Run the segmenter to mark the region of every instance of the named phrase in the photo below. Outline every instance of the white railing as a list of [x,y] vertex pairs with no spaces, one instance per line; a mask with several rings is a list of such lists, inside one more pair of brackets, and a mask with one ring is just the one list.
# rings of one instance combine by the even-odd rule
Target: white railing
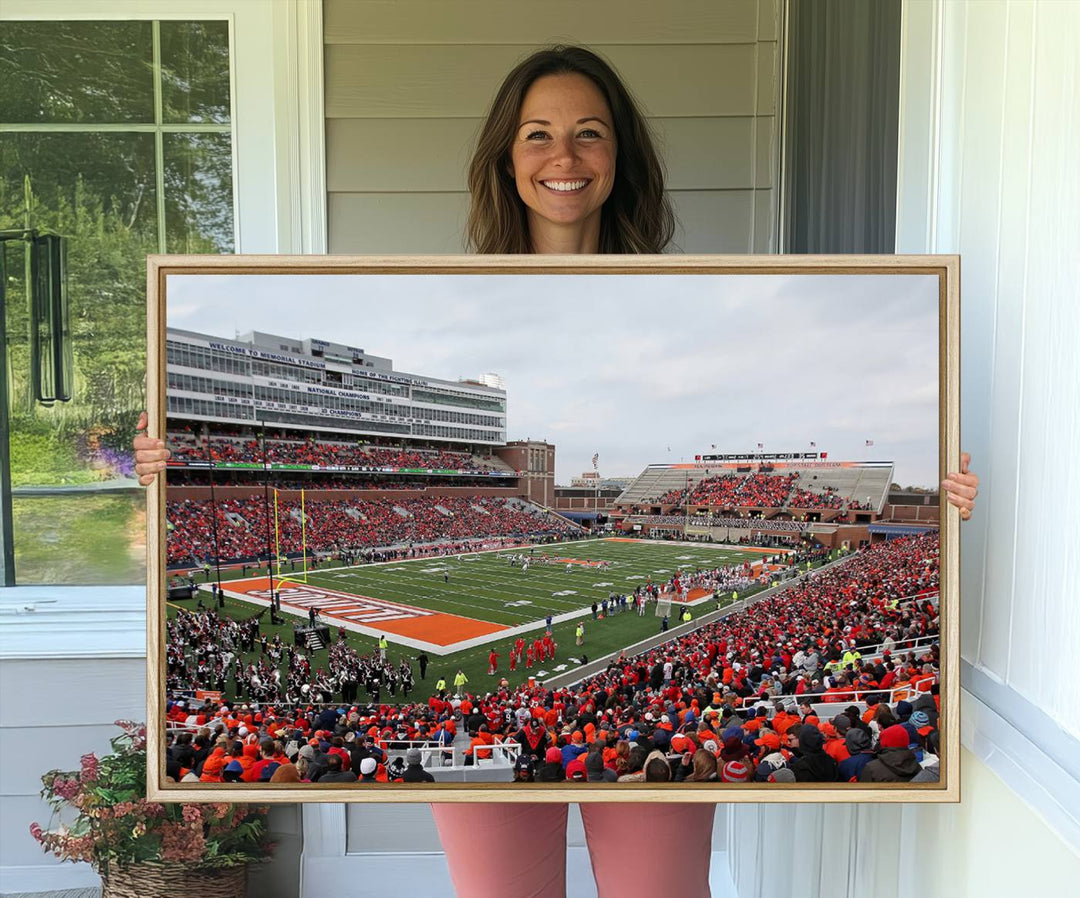
[[791,521],[756,518],[704,516],[669,515],[624,514],[623,518],[625,522],[680,527],[687,525],[706,527],[724,527],[736,529],[767,529],[791,532],[802,532],[811,525],[806,521]]
[[[911,650],[931,646],[940,642],[940,634],[931,634],[893,643],[888,649],[892,656]],[[876,660],[883,657],[886,645],[884,642],[875,646],[869,647],[861,653],[860,662]]]
[[[458,758],[461,754],[461,749],[453,745],[446,746],[436,743],[429,742],[423,745],[415,746],[421,755],[421,766],[426,768],[443,766],[443,760],[446,755],[450,755],[455,766],[458,766]],[[431,763],[434,757],[436,763]]]
[[904,607],[910,604],[919,604],[928,600],[935,604],[939,601],[940,595],[940,590],[936,589],[926,593],[917,593],[902,597],[897,600],[897,607]]
[[[521,752],[521,745],[514,742],[501,742],[488,745],[476,745],[467,754],[471,754],[473,766],[481,766],[481,763],[497,763],[512,766]],[[483,758],[478,755],[482,752],[491,752],[491,758]]]
[[[469,749],[465,749],[458,745],[443,746],[436,743],[428,742],[414,746],[421,752],[421,765],[425,768],[442,768],[445,757],[450,757],[454,768],[465,766],[465,757],[472,756],[472,766],[478,767],[487,765],[512,766],[521,752],[521,745],[515,742],[498,742],[486,745],[476,745]],[[387,757],[403,755],[396,747],[387,751]],[[480,757],[489,753],[491,757]]]
[[776,701],[800,703],[808,698],[815,704],[846,704],[863,702],[866,696],[888,696],[888,703],[892,704],[916,694],[929,693],[931,686],[939,681],[935,676],[915,684],[907,683],[887,689],[875,688],[866,689],[844,688],[841,692],[831,693],[826,692],[776,695],[765,698],[758,696],[742,698],[742,708],[751,707],[761,702],[771,703]]

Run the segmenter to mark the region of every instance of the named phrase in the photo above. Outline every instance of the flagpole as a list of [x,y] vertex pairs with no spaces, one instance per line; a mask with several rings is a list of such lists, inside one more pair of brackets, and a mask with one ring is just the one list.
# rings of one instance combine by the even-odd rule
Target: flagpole
[[592,461],[594,470],[594,514],[595,512],[594,524],[595,532],[599,531],[599,487],[598,464],[598,453],[594,453]]

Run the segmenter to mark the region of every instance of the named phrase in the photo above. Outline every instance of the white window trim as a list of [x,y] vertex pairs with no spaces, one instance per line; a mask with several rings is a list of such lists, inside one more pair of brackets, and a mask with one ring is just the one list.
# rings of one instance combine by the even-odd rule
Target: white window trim
[[1016,794],[1035,810],[1072,850],[1080,854],[1080,778],[1069,759],[1075,757],[1076,741],[1033,703],[1006,686],[995,683],[992,677],[965,661],[961,661],[961,743],[985,764]]
[[146,591],[144,586],[110,586],[84,587],[36,585],[0,588],[0,660],[88,659],[145,658],[147,651],[146,613]]

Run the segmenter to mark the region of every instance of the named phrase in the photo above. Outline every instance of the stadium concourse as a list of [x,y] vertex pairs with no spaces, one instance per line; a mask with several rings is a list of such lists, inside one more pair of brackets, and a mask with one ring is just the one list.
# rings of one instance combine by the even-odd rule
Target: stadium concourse
[[[349,783],[454,781],[687,782],[935,782],[938,778],[938,635],[939,543],[936,531],[871,543],[841,560],[793,579],[742,607],[733,605],[717,620],[685,626],[611,658],[593,675],[472,691],[468,683],[413,681],[400,670],[398,682],[409,687],[403,701],[304,703],[293,705],[172,698],[167,702],[168,776],[181,781]],[[182,636],[169,650],[204,649],[236,625],[210,609],[181,617]],[[386,674],[387,662],[377,655],[353,658],[343,646],[331,662],[377,678]],[[251,626],[236,637],[254,646],[257,628]],[[269,655],[284,649],[263,639],[261,650]]]

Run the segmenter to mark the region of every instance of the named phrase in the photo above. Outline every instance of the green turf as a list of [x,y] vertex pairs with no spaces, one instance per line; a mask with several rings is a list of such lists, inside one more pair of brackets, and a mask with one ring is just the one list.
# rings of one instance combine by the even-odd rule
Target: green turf
[[[760,552],[746,553],[733,546],[687,545],[590,540],[536,548],[535,559],[545,552],[551,557],[614,562],[606,572],[576,564],[568,574],[565,563],[545,565],[534,562],[526,573],[498,557],[500,553],[478,553],[458,562],[455,558],[424,559],[349,568],[326,567],[309,572],[307,582],[337,591],[365,595],[513,626],[529,622],[542,623],[548,613],[556,615],[587,607],[614,592],[629,593],[640,583],[666,581],[676,569],[709,568],[762,558]],[[578,620],[554,624],[553,635],[559,647],[556,659],[526,670],[523,662],[512,676],[508,669],[508,650],[516,636],[444,656],[428,653],[431,660],[427,680],[412,696],[426,698],[439,675],[450,679],[459,667],[467,674],[471,690],[485,692],[499,678],[487,676],[488,655],[493,644],[500,653],[499,670],[514,686],[543,670],[554,677],[556,665],[570,664],[584,653],[593,660],[659,633],[661,622],[651,605],[643,618],[631,610],[597,622],[585,616],[585,645],[576,647],[574,633]],[[244,619],[256,612],[250,604],[228,598],[225,614]],[[346,640],[361,653],[373,652],[376,640],[349,631]],[[396,663],[402,657],[414,658],[419,652],[393,643],[391,635],[390,659]],[[292,618],[282,627],[262,626],[271,638],[278,631],[287,642],[292,640]],[[716,607],[711,601],[694,611],[695,617]],[[318,651],[312,665],[317,668],[327,656]],[[222,579],[235,579],[241,572],[223,572]],[[444,582],[443,571],[449,571],[449,583]],[[555,596],[571,589],[575,595]]]
[[[510,626],[514,626],[573,611],[603,600],[612,592],[627,593],[646,581],[664,582],[678,569],[710,568],[762,557],[757,553],[743,553],[731,547],[693,547],[592,540],[538,548],[527,573],[492,552],[467,556],[459,561],[455,557],[418,560],[345,569],[308,572],[306,583],[347,593],[368,596]],[[555,563],[545,565],[537,561],[545,552],[550,558],[613,562],[605,571],[577,564]]]

